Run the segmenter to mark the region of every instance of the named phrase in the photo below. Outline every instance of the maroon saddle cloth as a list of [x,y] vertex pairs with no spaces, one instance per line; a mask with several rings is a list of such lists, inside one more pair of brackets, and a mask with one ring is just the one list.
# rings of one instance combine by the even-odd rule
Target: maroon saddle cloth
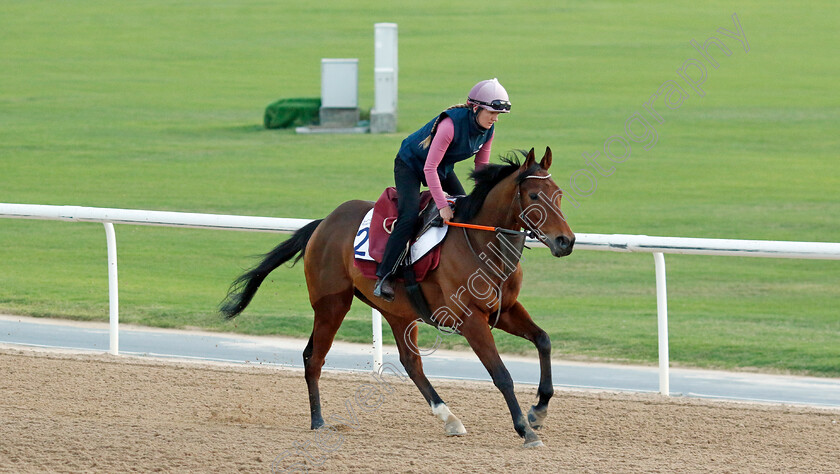
[[[358,258],[353,259],[356,268],[360,269],[366,278],[376,279],[376,273],[377,263],[382,261],[387,242],[397,217],[397,192],[395,187],[387,187],[374,205],[369,234],[369,254],[375,261],[365,260]],[[438,245],[413,264],[417,281],[422,281],[428,272],[436,268],[439,264],[441,246]],[[431,200],[431,195],[429,191],[423,191],[420,195],[420,207],[417,211],[418,213],[428,205]]]

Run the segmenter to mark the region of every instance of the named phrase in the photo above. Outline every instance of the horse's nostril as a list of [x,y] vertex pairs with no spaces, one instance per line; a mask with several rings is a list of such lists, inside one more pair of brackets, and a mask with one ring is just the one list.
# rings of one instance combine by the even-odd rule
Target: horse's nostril
[[560,249],[566,249],[568,248],[570,244],[570,239],[565,236],[561,236],[557,238],[559,245]]
[[561,235],[556,239],[559,249],[563,250],[567,250],[571,248],[574,244],[574,238],[570,238],[566,236]]

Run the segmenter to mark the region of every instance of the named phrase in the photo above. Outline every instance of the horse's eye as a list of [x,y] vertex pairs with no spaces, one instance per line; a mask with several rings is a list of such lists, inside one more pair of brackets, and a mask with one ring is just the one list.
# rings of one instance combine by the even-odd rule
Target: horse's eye
[[535,193],[530,193],[529,196],[532,200],[536,200],[538,199],[538,195]]

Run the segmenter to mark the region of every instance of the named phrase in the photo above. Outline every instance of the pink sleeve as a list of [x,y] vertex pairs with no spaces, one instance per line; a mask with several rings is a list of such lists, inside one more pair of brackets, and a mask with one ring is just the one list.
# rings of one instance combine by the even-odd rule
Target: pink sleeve
[[491,147],[495,131],[494,132],[481,148],[475,157],[475,169],[479,170],[488,164],[490,159]]
[[454,124],[451,118],[447,117],[441,120],[438,124],[435,135],[431,143],[424,167],[424,173],[428,187],[439,210],[448,206],[440,181],[437,171],[439,165],[454,136]]

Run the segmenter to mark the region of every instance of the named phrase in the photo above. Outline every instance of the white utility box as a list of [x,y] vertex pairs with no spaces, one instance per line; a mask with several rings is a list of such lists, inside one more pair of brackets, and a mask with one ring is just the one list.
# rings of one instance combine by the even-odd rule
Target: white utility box
[[321,91],[322,107],[333,108],[358,108],[358,59],[329,59],[323,58],[321,62]]
[[324,127],[352,127],[356,125],[359,119],[358,96],[358,58],[333,59],[321,58],[321,94],[320,125]]

